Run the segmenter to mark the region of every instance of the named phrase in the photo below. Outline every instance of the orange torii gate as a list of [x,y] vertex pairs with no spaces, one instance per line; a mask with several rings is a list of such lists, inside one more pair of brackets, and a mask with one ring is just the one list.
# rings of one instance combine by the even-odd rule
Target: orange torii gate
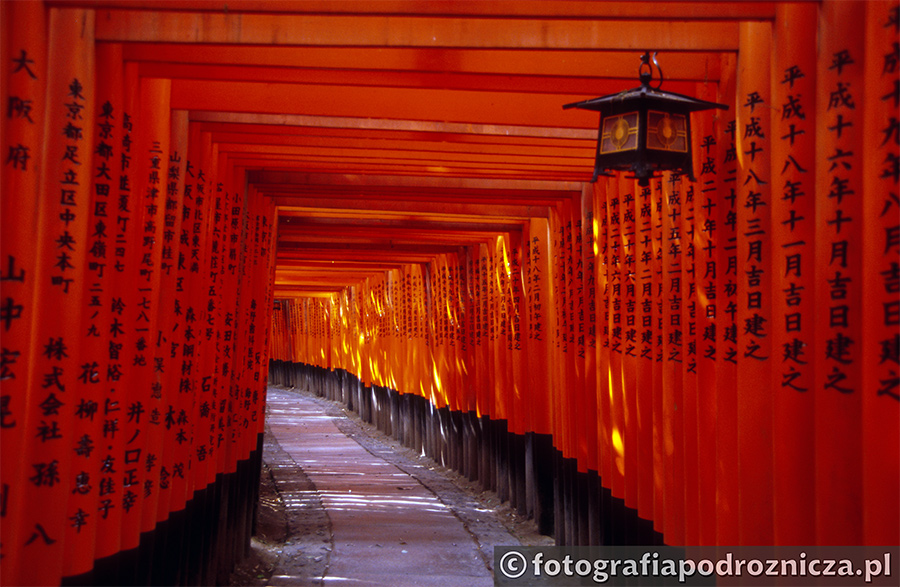
[[[214,582],[217,558],[230,560],[243,548],[234,538],[249,533],[257,476],[266,362],[260,351],[265,348],[274,246],[274,207],[262,197],[249,201],[222,176],[214,194],[211,146],[190,133],[187,112],[169,109],[170,81],[137,78],[135,68],[122,63],[121,46],[95,45],[93,35],[82,35],[82,25],[93,31],[93,10],[51,9],[47,48],[29,46],[41,42],[45,9],[42,3],[4,3],[3,23],[27,24],[21,46],[4,45],[3,62],[21,62],[22,70],[12,69],[9,100],[26,104],[20,124],[43,125],[43,141],[29,142],[28,126],[17,134],[4,134],[4,144],[31,150],[33,159],[10,160],[4,168],[4,234],[15,238],[17,225],[28,232],[3,245],[12,271],[4,270],[4,296],[17,311],[3,311],[11,326],[26,317],[32,332],[4,338],[3,583],[58,583],[62,577],[97,573],[105,579],[132,583],[153,571],[163,581]],[[218,532],[196,526],[196,520],[210,517],[230,497],[234,514]],[[40,200],[28,197],[26,178],[33,169],[42,184]],[[154,538],[162,566],[141,553]],[[191,567],[180,564],[181,549],[192,550]],[[37,242],[40,257],[16,248]],[[212,289],[218,287],[233,293],[221,299]],[[44,110],[44,90],[55,106]],[[67,53],[78,55],[78,60],[55,59]],[[33,227],[13,219],[35,218]]]

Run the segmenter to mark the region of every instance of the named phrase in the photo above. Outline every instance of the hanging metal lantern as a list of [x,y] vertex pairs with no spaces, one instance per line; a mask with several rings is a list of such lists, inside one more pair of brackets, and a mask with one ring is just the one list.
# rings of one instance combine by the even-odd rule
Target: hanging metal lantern
[[[640,186],[647,186],[651,177],[657,172],[668,170],[685,174],[693,181],[690,124],[690,113],[714,108],[727,109],[726,105],[706,101],[675,93],[662,91],[662,72],[656,60],[656,53],[644,52],[639,69],[640,87],[614,94],[564,105],[563,109],[576,108],[600,112],[600,120],[594,172],[592,182],[601,174],[608,175],[613,170],[632,171]],[[651,86],[654,65],[660,78],[655,88]]]

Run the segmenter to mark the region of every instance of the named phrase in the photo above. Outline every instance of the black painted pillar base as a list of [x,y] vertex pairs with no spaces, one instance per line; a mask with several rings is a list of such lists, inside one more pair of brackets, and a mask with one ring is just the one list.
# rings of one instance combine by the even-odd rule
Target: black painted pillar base
[[[660,546],[664,544],[662,535],[654,530],[652,521],[640,518],[635,509],[626,506],[623,500],[612,495],[596,470],[578,471],[575,459],[562,457],[551,435],[534,433],[516,434],[509,431],[507,422],[471,411],[463,412],[434,407],[426,398],[375,385],[366,386],[354,375],[346,371],[273,361],[269,381],[312,391],[317,395],[341,402],[367,422],[419,454],[425,454],[439,464],[452,468],[471,481],[480,483],[483,489],[496,491],[499,499],[508,501],[518,514],[534,519],[539,533],[555,537],[558,545],[635,545]],[[215,579],[216,574],[188,572],[187,578]],[[169,542],[162,542],[162,552],[171,552]],[[243,525],[236,533],[246,532]],[[179,571],[179,581],[185,572]]]
[[[96,560],[92,571],[81,575],[63,578],[62,585],[89,585],[102,586],[125,585],[205,585],[228,584],[231,571],[249,552],[259,492],[263,436],[259,433],[255,449],[248,458],[238,462],[235,473],[217,475],[215,482],[203,489],[196,491],[183,509],[170,513],[167,519],[158,523],[152,531],[142,533],[138,547]],[[282,375],[290,371],[279,366]]]
[[533,479],[529,486],[531,495],[530,507],[539,532],[545,535],[553,535],[555,525],[555,506],[556,452],[550,435],[533,433],[529,432],[526,436],[526,473]]
[[501,502],[509,501],[510,497],[509,470],[509,452],[507,420],[493,420],[491,424],[493,428],[493,444],[492,451],[494,455],[494,475],[497,495]]
[[509,457],[511,497],[510,505],[514,508],[519,515],[525,517],[528,515],[528,510],[526,472],[526,453],[525,449],[526,441],[525,435],[521,434],[509,433]]

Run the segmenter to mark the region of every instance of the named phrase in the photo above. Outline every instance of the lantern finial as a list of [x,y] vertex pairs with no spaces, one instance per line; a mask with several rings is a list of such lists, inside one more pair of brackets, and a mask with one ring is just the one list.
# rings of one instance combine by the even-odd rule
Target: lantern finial
[[639,67],[639,78],[642,85],[649,86],[653,78],[653,67],[655,67],[659,76],[659,81],[656,86],[656,89],[659,90],[663,82],[663,74],[656,58],[658,52],[653,52],[652,57],[649,51],[647,51],[640,57],[641,61],[641,65]]

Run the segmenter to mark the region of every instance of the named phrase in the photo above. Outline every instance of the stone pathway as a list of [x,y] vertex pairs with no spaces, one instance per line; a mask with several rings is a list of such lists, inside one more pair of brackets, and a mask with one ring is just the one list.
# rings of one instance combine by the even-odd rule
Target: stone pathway
[[287,527],[270,574],[266,585],[441,586],[464,586],[493,585],[492,567],[493,546],[521,543],[478,500],[452,483],[445,474],[409,458],[403,451],[361,429],[365,425],[347,418],[338,405],[306,394],[271,386],[268,391],[267,438],[264,452],[265,470],[271,474],[275,495],[262,497],[261,510],[265,510],[266,500],[280,501]]

